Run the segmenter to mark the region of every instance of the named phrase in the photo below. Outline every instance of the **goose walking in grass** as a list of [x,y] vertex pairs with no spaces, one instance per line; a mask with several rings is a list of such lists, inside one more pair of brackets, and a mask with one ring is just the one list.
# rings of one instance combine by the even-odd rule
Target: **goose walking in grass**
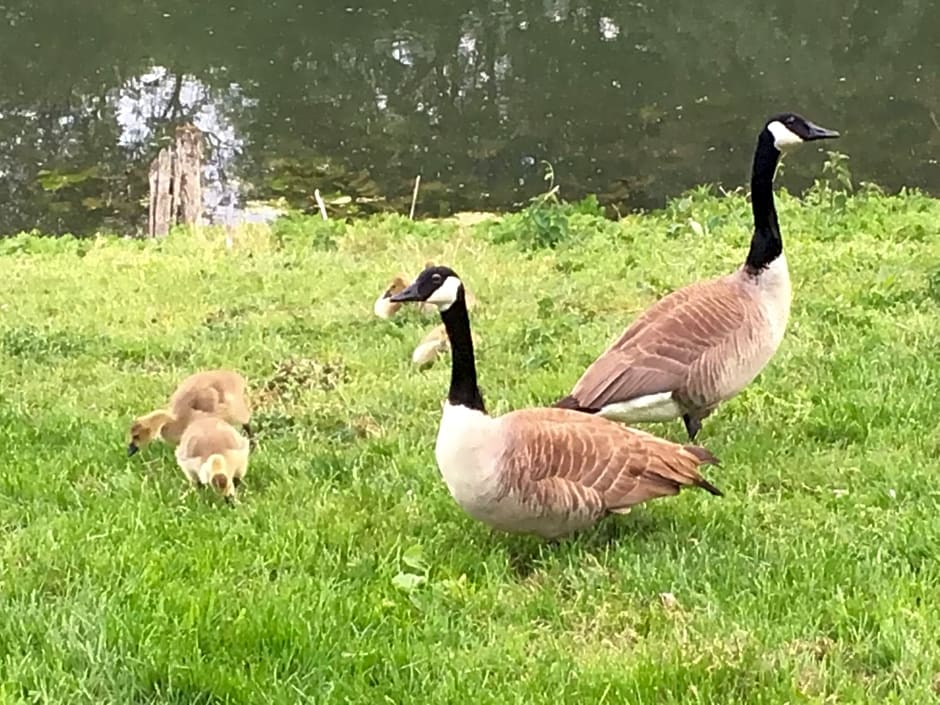
[[591,526],[606,515],[628,512],[633,505],[659,497],[677,494],[681,488],[695,485],[719,497],[722,493],[701,476],[698,467],[718,462],[705,448],[679,445],[598,417],[563,409],[533,408],[514,411],[499,417],[488,416],[478,387],[473,345],[464,287],[454,270],[439,266],[425,269],[409,287],[391,297],[397,302],[425,302],[437,306],[450,342],[452,362],[451,382],[438,433],[435,454],[440,471],[454,499],[470,516],[499,530],[536,534],[551,540]]
[[718,405],[740,393],[772,359],[785,334],[791,303],[791,285],[773,195],[773,178],[781,152],[806,142],[838,137],[838,132],[820,127],[794,113],[785,113],[770,118],[758,135],[751,178],[753,233],[745,264],[729,275],[692,284],[671,293],[652,305],[584,372],[569,395],[555,403],[556,407],[594,414],[626,423],[683,419],[690,441],[694,441],[703,421]]
[[251,412],[246,393],[246,379],[240,374],[231,370],[207,370],[190,375],[181,382],[171,396],[167,408],[156,410],[134,420],[130,429],[130,438],[127,450],[129,457],[154,440],[162,440],[174,446],[178,443],[187,427],[194,419],[203,415],[215,416],[242,426],[250,439],[252,435],[250,424]]

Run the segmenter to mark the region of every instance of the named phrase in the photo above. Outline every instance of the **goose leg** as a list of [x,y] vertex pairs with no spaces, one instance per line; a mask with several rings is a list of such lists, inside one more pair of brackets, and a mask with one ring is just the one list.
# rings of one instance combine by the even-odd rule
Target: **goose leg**
[[253,450],[257,447],[257,443],[255,438],[254,433],[249,423],[244,423],[242,427],[249,442],[249,449]]
[[701,420],[687,413],[683,415],[683,419],[690,442],[695,440],[697,434],[701,428]]

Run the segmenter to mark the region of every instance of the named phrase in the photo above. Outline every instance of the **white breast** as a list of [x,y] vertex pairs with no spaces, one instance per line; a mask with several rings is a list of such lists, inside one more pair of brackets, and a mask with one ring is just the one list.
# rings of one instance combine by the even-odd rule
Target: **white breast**
[[479,411],[445,402],[435,449],[436,460],[444,480],[454,498],[471,516],[483,520],[499,494],[499,479],[497,471],[498,443],[498,421]]
[[757,280],[760,304],[769,326],[770,334],[770,342],[774,350],[778,347],[784,336],[788,321],[792,297],[791,283],[785,254],[781,253],[760,275]]

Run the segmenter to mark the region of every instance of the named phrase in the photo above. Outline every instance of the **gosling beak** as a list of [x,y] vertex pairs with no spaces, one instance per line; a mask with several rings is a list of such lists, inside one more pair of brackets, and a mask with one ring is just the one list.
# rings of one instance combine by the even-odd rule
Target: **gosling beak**
[[425,300],[419,293],[415,283],[413,283],[402,291],[389,297],[389,300],[393,302],[412,302]]
[[133,442],[128,445],[127,450],[127,457],[133,456],[136,452],[137,453],[139,449],[137,445]]
[[839,132],[822,127],[811,122],[807,121],[807,125],[809,129],[809,133],[806,139],[809,141],[824,139],[838,138],[840,136]]

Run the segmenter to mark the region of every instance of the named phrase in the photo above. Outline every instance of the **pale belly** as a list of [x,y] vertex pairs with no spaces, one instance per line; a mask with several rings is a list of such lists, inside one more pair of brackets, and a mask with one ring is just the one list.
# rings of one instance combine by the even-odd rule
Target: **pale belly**
[[497,530],[511,533],[534,534],[547,539],[559,538],[593,525],[598,517],[579,514],[557,513],[546,507],[535,507],[510,493],[501,497],[482,502],[473,500],[465,501],[455,498],[466,513],[473,518]]
[[605,418],[624,423],[669,421],[683,415],[683,410],[674,399],[672,392],[663,392],[656,394],[652,394],[622,402],[613,403],[605,406],[600,410],[599,415]]

